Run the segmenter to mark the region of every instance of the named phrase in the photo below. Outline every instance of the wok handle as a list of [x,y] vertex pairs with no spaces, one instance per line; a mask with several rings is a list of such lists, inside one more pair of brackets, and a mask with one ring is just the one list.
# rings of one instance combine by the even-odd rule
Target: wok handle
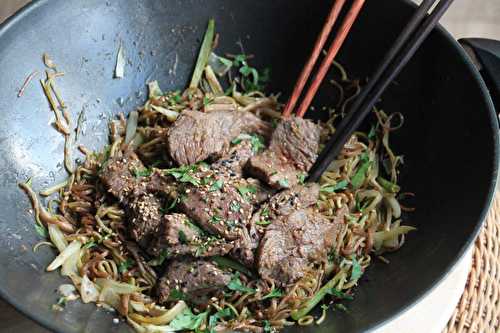
[[478,38],[465,38],[458,41],[469,55],[481,74],[488,88],[497,112],[500,113],[500,41],[490,39]]

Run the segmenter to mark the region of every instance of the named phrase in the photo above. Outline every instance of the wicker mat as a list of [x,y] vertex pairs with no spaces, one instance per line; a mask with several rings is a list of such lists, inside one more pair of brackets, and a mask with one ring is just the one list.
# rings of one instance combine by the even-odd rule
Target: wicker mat
[[473,253],[472,266],[464,292],[449,322],[447,327],[443,333],[454,333],[465,332],[469,333],[500,332],[500,217],[500,192],[498,192],[489,213],[484,227],[476,241]]

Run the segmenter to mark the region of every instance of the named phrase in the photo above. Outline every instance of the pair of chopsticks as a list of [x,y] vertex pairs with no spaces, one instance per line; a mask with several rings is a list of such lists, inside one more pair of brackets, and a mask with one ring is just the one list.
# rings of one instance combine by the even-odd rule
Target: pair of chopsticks
[[[332,136],[327,143],[309,172],[308,181],[316,182],[340,152],[347,141],[369,113],[386,88],[409,61],[449,7],[454,0],[423,0],[407,24],[399,35],[366,85],[362,89],[360,94],[354,102]],[[344,21],[337,36],[332,44],[300,106],[297,112],[297,116],[302,117],[309,107],[328,69],[346,37],[365,0],[354,0],[353,4]],[[332,10],[316,44],[313,53],[301,74],[290,99],[284,111],[284,117],[289,117],[304,87],[330,31],[345,0],[339,0],[334,3]],[[432,12],[427,14],[432,7]]]
[[[305,114],[318,90],[334,59],[340,49],[366,0],[354,0],[350,9],[342,23],[338,33],[334,39],[323,60],[304,98],[297,111],[297,116],[301,118]],[[321,52],[342,9],[346,0],[336,0],[333,5],[321,32],[316,42],[311,55],[308,61],[304,67],[295,86],[290,98],[282,114],[284,118],[290,116],[308,80]]]

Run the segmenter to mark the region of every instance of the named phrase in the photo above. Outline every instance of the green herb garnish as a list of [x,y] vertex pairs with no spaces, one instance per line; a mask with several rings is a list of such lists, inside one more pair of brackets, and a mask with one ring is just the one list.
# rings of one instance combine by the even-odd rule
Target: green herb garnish
[[222,222],[222,217],[221,217],[217,215],[213,215],[211,218],[211,223],[216,224],[218,224],[221,220]]
[[237,187],[238,191],[243,198],[246,199],[249,194],[253,194],[257,192],[257,190],[255,186],[250,185],[248,186],[241,186]]
[[212,184],[209,190],[209,192],[219,191],[223,186],[224,183],[221,179],[217,180],[213,183]]
[[135,263],[135,261],[130,258],[127,258],[126,260],[120,263],[118,267],[118,271],[121,273],[123,273],[129,270]]
[[167,326],[173,331],[189,330],[190,331],[197,331],[200,326],[206,319],[208,315],[208,312],[203,312],[197,315],[192,313],[191,309],[187,308],[174,318]]
[[256,225],[266,226],[272,223],[271,221],[267,220],[260,220],[254,223],[258,224]]
[[187,244],[188,242],[187,237],[183,230],[179,230],[178,233],[178,239],[181,244]]
[[333,185],[322,187],[320,191],[322,192],[329,193],[334,193],[337,191],[345,189],[348,185],[348,181],[346,180],[342,180],[340,181],[334,185]]
[[256,291],[257,290],[244,286],[239,277],[240,272],[236,272],[232,277],[231,280],[227,286],[230,290],[243,292],[246,293],[255,293]]
[[152,174],[153,170],[151,169],[145,168],[143,169],[135,169],[133,170],[135,178],[144,177],[148,177]]
[[232,201],[230,204],[230,209],[234,212],[240,212],[238,211],[242,208],[241,207],[240,203],[236,201]]
[[262,298],[262,300],[272,298],[276,298],[281,297],[285,294],[284,293],[283,291],[279,289],[273,288],[269,293]]
[[183,166],[178,168],[168,169],[164,171],[165,173],[174,177],[177,181],[186,183],[190,183],[195,186],[199,186],[200,185],[200,181],[199,179],[192,176],[192,172],[193,173],[198,170],[198,166],[194,165],[190,165],[188,166]]
[[350,259],[352,260],[352,264],[351,281],[355,281],[359,279],[362,275],[363,273],[361,265],[359,263],[354,256]]
[[162,265],[165,260],[170,256],[168,249],[162,249],[158,257],[154,258],[147,263],[151,266],[158,266]]
[[278,182],[281,187],[287,188],[289,187],[289,183],[288,179],[280,179]]
[[352,178],[351,181],[352,186],[356,189],[360,187],[364,182],[366,178],[366,173],[371,164],[371,162],[367,153],[364,153],[361,157],[359,164],[359,166],[356,172]]

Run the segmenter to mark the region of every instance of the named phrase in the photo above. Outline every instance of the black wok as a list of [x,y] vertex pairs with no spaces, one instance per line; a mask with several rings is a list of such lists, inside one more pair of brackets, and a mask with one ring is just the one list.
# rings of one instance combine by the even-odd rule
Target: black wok
[[[50,329],[61,332],[122,332],[130,330],[125,324],[112,324],[113,315],[90,305],[71,302],[62,313],[50,310],[58,297],[54,291],[65,280],[56,273],[45,273],[44,269],[55,253],[45,246],[34,254],[30,248],[40,240],[34,229],[27,199],[16,184],[34,175],[34,187],[39,189],[66,177],[62,167],[63,141],[59,133],[49,127],[52,117],[39,84],[34,80],[21,98],[17,98],[17,90],[30,71],[43,69],[40,55],[47,51],[66,74],[61,80],[60,88],[75,119],[83,107],[86,111],[86,134],[78,142],[94,149],[102,147],[107,139],[107,120],[119,111],[128,112],[144,101],[144,82],[156,78],[164,89],[176,89],[184,87],[191,72],[207,19],[214,16],[220,36],[219,52],[240,52],[236,42],[241,41],[247,53],[256,54],[256,66],[272,66],[273,80],[269,90],[289,92],[330,6],[331,1],[169,0],[128,1],[110,0],[40,0],[25,8],[0,28],[0,170],[2,185],[0,191],[0,295],[24,313]],[[393,138],[395,149],[405,154],[405,165],[401,177],[404,188],[416,193],[415,204],[417,210],[409,216],[408,223],[418,228],[400,251],[388,255],[390,265],[374,262],[357,288],[355,300],[347,304],[349,313],[331,312],[323,325],[299,330],[314,332],[356,332],[369,330],[389,320],[418,300],[442,279],[476,236],[492,199],[496,183],[498,163],[498,126],[492,102],[482,79],[460,46],[441,28],[437,28],[431,35],[414,58],[383,97],[382,107],[389,111],[399,111],[405,116],[405,126]],[[353,77],[367,77],[415,8],[407,1],[375,0],[368,2],[341,52],[339,59]],[[121,40],[130,59],[124,80],[112,80],[116,51]],[[330,88],[324,87],[322,97],[315,102],[320,105],[328,102]],[[171,72],[177,62],[175,75]]]

